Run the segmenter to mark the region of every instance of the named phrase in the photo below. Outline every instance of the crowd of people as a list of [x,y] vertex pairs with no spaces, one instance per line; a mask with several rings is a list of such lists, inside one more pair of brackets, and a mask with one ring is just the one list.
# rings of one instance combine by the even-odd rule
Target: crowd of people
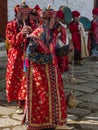
[[[7,23],[6,30],[6,36],[7,52],[8,60],[7,64],[6,81],[6,88],[7,98],[8,102],[17,101],[18,107],[16,111],[17,115],[18,114],[24,113],[24,118],[22,124],[27,124],[27,130],[42,130],[47,129],[51,130],[58,129],[65,129],[67,120],[67,106],[62,77],[62,73],[69,70],[69,64],[71,61],[69,56],[72,51],[72,55],[73,53],[72,59],[76,65],[81,65],[82,60],[86,57],[90,56],[90,55],[94,56],[98,56],[98,38],[97,34],[98,28],[97,26],[98,22],[98,9],[96,8],[92,10],[93,17],[93,21],[91,22],[91,26],[90,30],[86,30],[83,25],[79,20],[80,16],[80,12],[76,10],[72,11],[72,20],[68,25],[66,22],[63,10],[60,7],[59,10],[52,10],[50,4],[47,8],[41,9],[38,4],[33,8],[28,6],[24,0],[20,5],[16,5],[14,9],[15,13],[15,19]],[[85,32],[88,32],[87,42],[85,39]],[[62,53],[59,51],[64,47]],[[57,48],[59,50],[56,52]]]

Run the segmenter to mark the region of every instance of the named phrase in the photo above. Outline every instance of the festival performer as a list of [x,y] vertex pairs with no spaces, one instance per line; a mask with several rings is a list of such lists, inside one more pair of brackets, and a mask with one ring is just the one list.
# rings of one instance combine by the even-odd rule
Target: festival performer
[[25,116],[23,122],[23,123],[26,122],[27,124],[27,130],[39,130],[43,129],[47,130],[58,129],[65,129],[66,120],[67,116],[66,105],[66,100],[64,92],[63,83],[61,73],[58,67],[57,60],[55,54],[56,45],[57,39],[56,41],[57,37],[54,32],[53,29],[55,21],[56,11],[50,10],[46,11],[43,11],[43,24],[34,31],[29,37],[29,44],[27,48],[27,52],[26,55],[28,59],[30,62],[28,69],[28,82],[27,103],[25,109]]
[[16,11],[15,9],[17,15],[16,19],[12,20],[13,21],[8,22],[6,29],[6,39],[9,43],[10,45],[8,53],[8,61],[7,65],[6,80],[6,90],[7,98],[8,102],[15,101],[19,102],[18,103],[18,107],[20,107],[15,111],[19,114],[23,113],[23,109],[25,101],[26,95],[26,88],[27,86],[26,81],[26,77],[25,73],[23,69],[23,65],[25,54],[24,55],[25,49],[24,51],[26,44],[27,40],[26,39],[27,35],[29,35],[32,31],[33,30],[31,25],[29,21],[29,14],[31,10],[28,5],[24,2],[21,3],[21,5],[15,7]]
[[79,20],[80,14],[79,12],[75,10],[75,11],[72,12],[73,17],[73,21],[69,24],[69,28],[72,35],[72,39],[74,48],[74,60],[75,64],[81,65],[81,63],[82,59],[88,56],[89,54],[88,55],[88,50],[85,43],[85,38],[84,34],[85,36],[84,29],[84,28],[82,24]]
[[93,19],[91,23],[91,52],[92,56],[97,57],[98,57],[98,8],[94,8],[92,11],[93,17]]
[[[66,45],[68,38],[67,40],[68,36],[67,38],[67,33],[64,23],[63,25],[64,16],[64,12],[63,14],[62,10],[58,10],[56,16],[56,20],[55,24],[54,31],[58,37],[58,46],[62,46]],[[68,55],[64,56],[60,56],[56,57],[58,58],[58,65],[60,69],[61,73],[62,73],[68,70],[69,68]]]

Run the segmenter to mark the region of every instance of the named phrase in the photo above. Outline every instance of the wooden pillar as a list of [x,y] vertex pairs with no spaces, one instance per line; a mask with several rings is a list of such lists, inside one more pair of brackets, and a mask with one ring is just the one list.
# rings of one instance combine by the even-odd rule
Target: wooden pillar
[[5,37],[5,33],[6,25],[8,20],[7,15],[7,0],[0,0],[0,37],[1,35],[4,39]]
[[98,0],[94,0],[94,8],[98,8]]

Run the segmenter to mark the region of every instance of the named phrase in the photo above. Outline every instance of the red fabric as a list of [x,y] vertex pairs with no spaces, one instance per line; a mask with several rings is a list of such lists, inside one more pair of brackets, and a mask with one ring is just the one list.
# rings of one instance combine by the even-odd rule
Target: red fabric
[[42,9],[38,6],[40,5],[36,5],[34,8],[37,10],[41,10]]
[[[66,100],[64,92],[63,84],[62,80],[61,73],[57,66],[56,67],[53,63],[51,64],[38,64],[30,61],[30,67],[28,70],[28,75],[27,98],[27,106],[25,109],[26,113],[28,108],[28,117],[26,116],[28,119],[28,130],[32,130],[34,129],[39,130],[43,128],[48,128],[55,127],[57,124],[62,125],[66,123],[67,114],[66,113]],[[45,49],[41,49],[44,43],[46,47],[46,44],[42,40],[36,40],[36,41],[38,45],[38,51],[44,53],[46,53]],[[37,37],[38,39],[38,35],[36,35],[39,33],[39,35],[41,30],[41,33],[43,29],[39,27],[39,29],[36,29],[34,33],[35,37]],[[52,47],[55,47],[56,38],[55,36],[57,35],[53,35],[53,39],[54,38],[51,44],[55,45],[53,46]],[[42,36],[41,34],[39,38],[40,39],[42,38]],[[38,32],[38,33],[36,33],[37,30]],[[41,41],[42,43],[42,44],[40,43]],[[51,52],[52,51],[48,52],[51,53]],[[54,52],[54,48],[53,49]]]
[[76,11],[72,11],[73,18],[74,17],[79,17],[80,15],[80,13],[79,12],[75,10]]
[[31,10],[32,12],[32,8],[28,7],[29,6],[25,7],[21,7],[21,5],[16,5],[14,8],[15,13],[17,14],[18,12],[25,13],[30,13]]
[[37,13],[38,17],[42,17],[42,9],[38,6],[40,5],[36,5],[33,9],[33,11]]
[[58,65],[61,73],[65,73],[63,72],[68,71],[69,67],[68,56],[64,56],[62,57],[58,57]]
[[38,28],[29,35],[30,37],[34,37],[37,38],[37,39],[38,44],[39,42],[40,48],[39,46],[40,51],[44,52],[43,51],[46,53],[49,53],[50,52],[48,47],[43,43],[43,41],[38,40],[39,38],[40,40],[40,37],[44,30],[42,26],[41,26]]
[[[26,40],[23,36],[21,32],[20,32],[22,28],[23,27],[18,25],[16,20],[15,20],[13,21],[12,21],[7,24],[6,31],[6,38],[10,45],[8,52],[8,61],[7,65],[6,80],[6,90],[8,102],[16,100],[25,100],[26,94],[26,76],[24,72],[23,71],[24,52],[23,44],[24,45],[26,41]],[[19,33],[18,31],[19,29]]]
[[39,48],[39,52],[40,50],[43,54],[43,52],[46,53],[51,53],[52,54],[53,62],[54,65],[57,66],[57,60],[55,54],[55,48],[56,44],[55,46],[56,41],[56,37],[55,33],[53,36],[53,40],[49,47],[49,48],[46,46],[42,40],[37,40],[41,38],[40,37],[44,30],[42,26],[41,26],[38,28],[34,31],[32,31],[34,32],[30,34],[30,37],[34,37],[38,39],[36,40],[40,46],[37,48]]
[[72,35],[72,39],[75,51],[76,50],[81,51],[81,43],[80,34],[78,28],[78,23],[76,23],[72,21],[69,26],[70,31]]
[[67,118],[66,109],[66,104],[64,91],[63,86],[62,78],[59,69],[55,68],[53,64],[40,65],[32,62],[30,64],[30,69],[28,77],[28,98],[27,97],[28,101],[28,130],[37,129],[39,130],[43,128],[55,127],[56,124],[63,125],[66,123],[66,116]]
[[88,42],[87,46],[89,54],[90,56],[91,52],[91,42],[90,33],[88,33]]
[[92,14],[97,15],[98,15],[98,8],[94,8],[92,11]]
[[44,11],[42,13],[44,18],[55,18],[56,16],[57,11],[49,10]]
[[[69,67],[68,56],[65,56],[61,57],[57,56],[58,66],[61,72],[62,73],[66,71],[66,69],[67,71]],[[61,25],[61,30],[59,33],[59,29],[58,28],[54,31],[57,36],[58,34],[61,33],[60,38],[59,36],[60,40],[64,43],[62,44],[66,44],[66,28],[62,26]]]
[[22,8],[20,7],[18,11],[25,14],[29,14],[32,10],[32,8],[26,7],[27,8]]
[[56,18],[64,19],[64,12],[63,14],[62,10],[58,10],[60,11],[57,11]]
[[14,8],[15,13],[16,15],[19,9],[20,5],[16,5]]
[[97,45],[98,43],[98,23],[96,19],[92,21],[91,28],[95,42],[96,42]]

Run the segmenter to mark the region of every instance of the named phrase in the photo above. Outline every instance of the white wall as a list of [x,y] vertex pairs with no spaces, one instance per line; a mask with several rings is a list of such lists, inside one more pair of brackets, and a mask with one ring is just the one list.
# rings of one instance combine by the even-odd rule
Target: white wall
[[[94,0],[26,0],[27,4],[32,7],[33,7],[37,4],[40,4],[38,5],[42,8],[47,7],[48,3],[49,4],[53,7],[51,8],[58,10],[58,8],[62,5],[67,6],[72,10],[77,10],[82,14],[80,15],[85,16],[91,20],[92,19],[92,15],[93,3]],[[8,19],[9,21],[13,19],[14,19],[14,7],[16,4],[20,4],[22,0],[8,0]]]

